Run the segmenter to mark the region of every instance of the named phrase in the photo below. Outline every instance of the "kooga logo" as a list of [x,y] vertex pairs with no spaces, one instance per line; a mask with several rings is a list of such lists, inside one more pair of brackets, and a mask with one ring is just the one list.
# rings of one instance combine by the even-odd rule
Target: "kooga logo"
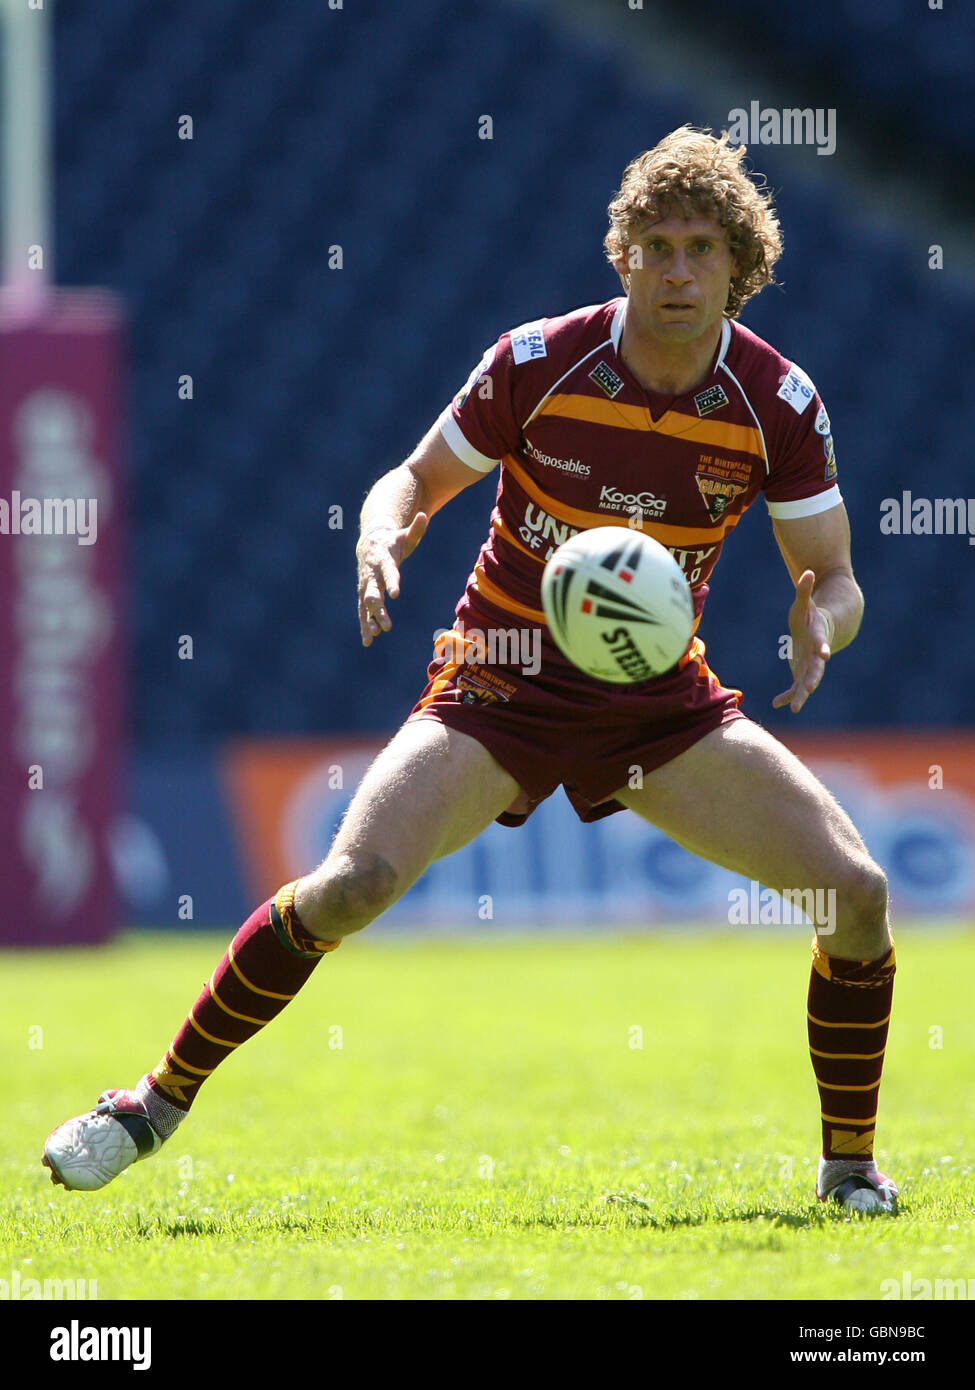
[[601,508],[617,510],[623,509],[632,511],[638,509],[644,512],[650,512],[661,514],[665,511],[667,504],[666,500],[657,498],[652,492],[646,491],[638,493],[625,493],[620,489],[611,485],[604,485],[601,490],[599,504]]

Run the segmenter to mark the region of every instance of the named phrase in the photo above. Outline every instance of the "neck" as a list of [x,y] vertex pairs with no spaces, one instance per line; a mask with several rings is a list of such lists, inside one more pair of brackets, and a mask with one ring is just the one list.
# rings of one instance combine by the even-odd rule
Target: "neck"
[[707,377],[722,332],[723,319],[694,341],[679,343],[663,343],[652,338],[641,337],[633,324],[631,316],[628,311],[624,321],[620,347],[620,356],[630,371],[645,389],[663,394],[682,395]]

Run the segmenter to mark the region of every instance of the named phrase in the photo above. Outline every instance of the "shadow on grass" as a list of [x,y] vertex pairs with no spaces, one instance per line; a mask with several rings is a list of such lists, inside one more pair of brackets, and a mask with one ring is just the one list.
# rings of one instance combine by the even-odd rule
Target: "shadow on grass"
[[148,1236],[161,1233],[174,1238],[193,1237],[208,1237],[227,1234],[227,1222],[213,1218],[187,1218],[160,1224],[156,1233],[147,1228],[139,1233]]
[[[762,1221],[773,1227],[800,1229],[854,1221],[891,1220],[891,1214],[883,1211],[851,1212],[833,1204],[816,1204],[804,1211],[785,1211],[767,1206],[749,1206],[715,1209],[702,1205],[692,1209],[670,1210],[654,1206],[645,1199],[631,1194],[607,1194],[602,1199],[602,1203],[625,1209],[628,1224],[638,1227],[649,1227],[657,1229],[673,1229],[681,1227],[697,1227],[712,1224],[745,1224]],[[904,1215],[902,1206],[897,1214]]]
[[765,1206],[750,1206],[716,1209],[705,1205],[678,1210],[656,1207],[642,1198],[626,1194],[607,1194],[602,1200],[605,1204],[625,1210],[628,1225],[666,1230],[684,1227],[697,1227],[715,1224],[731,1224],[742,1225],[757,1222],[765,1222],[774,1227],[805,1228],[825,1225],[831,1214],[818,1206],[803,1212],[785,1211]]
[[[407,1231],[389,1229],[352,1217],[348,1220],[315,1218],[289,1219],[265,1216],[259,1222],[231,1221],[214,1218],[198,1218],[141,1226],[136,1233],[140,1239],[151,1240],[167,1237],[175,1240],[244,1239],[258,1235],[265,1238],[325,1239],[338,1236],[420,1234],[438,1232],[446,1236],[480,1229],[483,1223],[477,1220],[467,1223],[439,1222],[433,1217],[421,1227],[409,1226]],[[723,1213],[700,1211],[671,1212],[643,1210],[627,1205],[625,1226],[632,1229],[670,1230],[714,1225],[762,1222],[773,1228],[801,1228],[827,1224],[828,1217],[818,1213],[807,1215],[752,1209]],[[530,1215],[514,1213],[493,1222],[495,1235],[503,1231],[557,1230],[572,1231],[595,1230],[606,1226],[606,1218],[600,1213],[582,1214],[538,1212]]]
[[[702,1203],[677,1209],[653,1205],[635,1194],[608,1194],[588,1206],[572,1211],[492,1212],[489,1218],[495,1231],[542,1229],[581,1230],[603,1228],[607,1225],[608,1206],[622,1213],[627,1228],[663,1230],[714,1226],[745,1226],[760,1223],[771,1229],[806,1229],[879,1218],[880,1213],[851,1214],[817,1205],[804,1210],[786,1210],[760,1205],[715,1208]],[[482,1229],[488,1213],[474,1210],[463,1214],[467,1219],[438,1219],[436,1213],[428,1212],[417,1222],[417,1212],[372,1219],[369,1213],[338,1211],[298,1213],[229,1213],[219,1216],[189,1216],[174,1220],[139,1220],[135,1234],[146,1240],[162,1237],[177,1239],[280,1237],[323,1239],[338,1236],[419,1234],[437,1231],[445,1235]]]
[[229,1213],[221,1217],[190,1217],[141,1224],[138,1230],[140,1236],[150,1240],[165,1235],[175,1239],[196,1238],[252,1238],[256,1235],[280,1237],[289,1235],[299,1237],[324,1236],[341,1231],[376,1229],[366,1222],[344,1223],[319,1214],[289,1215],[266,1213],[256,1216]]

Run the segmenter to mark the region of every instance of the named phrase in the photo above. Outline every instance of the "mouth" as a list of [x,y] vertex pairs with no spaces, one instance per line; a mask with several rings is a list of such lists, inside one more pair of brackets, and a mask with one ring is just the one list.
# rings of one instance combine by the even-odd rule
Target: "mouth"
[[693,310],[695,306],[691,302],[671,301],[660,304],[661,310],[675,312],[688,312]]

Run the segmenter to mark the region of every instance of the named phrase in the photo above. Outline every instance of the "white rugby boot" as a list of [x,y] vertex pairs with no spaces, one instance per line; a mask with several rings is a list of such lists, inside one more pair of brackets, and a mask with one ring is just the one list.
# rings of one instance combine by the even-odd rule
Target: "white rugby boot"
[[147,1082],[144,1076],[135,1090],[112,1089],[102,1092],[94,1109],[59,1124],[47,1137],[41,1162],[50,1169],[52,1182],[71,1190],[96,1190],[108,1184],[134,1162],[156,1154],[183,1115],[163,1101],[166,1110],[175,1114],[164,1118],[172,1123],[165,1135],[152,1123],[143,1095]]
[[821,1154],[818,1165],[816,1195],[820,1201],[833,1200],[848,1211],[896,1213],[898,1189],[894,1180],[879,1172],[874,1163],[856,1165],[848,1160],[826,1160]]

